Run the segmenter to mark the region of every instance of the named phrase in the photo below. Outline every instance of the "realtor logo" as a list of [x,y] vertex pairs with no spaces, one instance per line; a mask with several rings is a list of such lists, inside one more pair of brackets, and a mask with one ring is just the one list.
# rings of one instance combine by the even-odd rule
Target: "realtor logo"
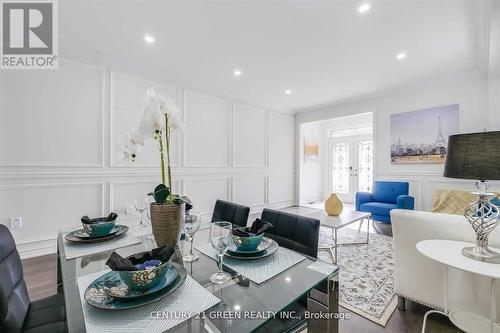
[[57,6],[56,0],[33,0],[29,1],[9,0],[0,0],[1,10],[0,16],[2,20],[1,29],[1,69],[56,69],[58,65]]

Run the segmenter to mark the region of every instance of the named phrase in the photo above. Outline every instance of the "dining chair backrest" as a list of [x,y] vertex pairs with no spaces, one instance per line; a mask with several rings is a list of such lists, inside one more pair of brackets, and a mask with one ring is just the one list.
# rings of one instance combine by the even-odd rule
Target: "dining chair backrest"
[[316,219],[288,213],[270,209],[264,209],[261,216],[261,219],[266,222],[273,224],[274,228],[270,229],[266,234],[266,236],[275,240],[279,245],[304,254],[313,257],[317,259],[319,235],[320,221]]
[[4,225],[0,224],[0,332],[20,332],[23,326],[24,322],[30,303],[26,285],[24,280],[23,273],[22,263],[13,238],[8,228]]
[[250,210],[249,207],[234,203],[218,199],[215,204],[211,222],[225,221],[230,222],[235,225],[242,227],[246,227]]

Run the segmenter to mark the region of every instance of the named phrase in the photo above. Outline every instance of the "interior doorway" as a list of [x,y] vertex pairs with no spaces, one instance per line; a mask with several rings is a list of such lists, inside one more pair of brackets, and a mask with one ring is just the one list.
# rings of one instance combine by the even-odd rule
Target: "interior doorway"
[[315,202],[319,207],[332,192],[337,194],[341,201],[347,204],[353,204],[356,191],[371,191],[373,182],[373,170],[375,145],[373,139],[373,113],[369,112],[315,122],[300,124],[300,131],[301,146],[300,153],[299,192],[299,203],[304,206]]

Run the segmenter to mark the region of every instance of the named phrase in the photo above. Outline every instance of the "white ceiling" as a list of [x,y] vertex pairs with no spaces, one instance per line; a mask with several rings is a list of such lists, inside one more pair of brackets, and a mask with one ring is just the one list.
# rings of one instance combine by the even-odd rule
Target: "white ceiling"
[[[269,0],[224,1],[158,0],[142,1],[122,0],[59,0],[60,18],[60,48],[63,55],[72,55],[136,72],[192,89],[284,112],[293,112],[299,109],[378,91],[413,82],[478,68],[480,64],[480,28],[478,2],[467,0],[365,0],[371,3],[372,10],[362,15],[356,11],[362,1],[352,0],[320,1],[316,0],[275,1]],[[152,45],[146,44],[143,39],[145,32],[153,35],[157,41]],[[407,60],[395,61],[395,55],[402,50],[408,53]],[[232,75],[233,68],[240,68],[244,74],[237,78]],[[283,92],[288,89],[294,91],[290,96]]]

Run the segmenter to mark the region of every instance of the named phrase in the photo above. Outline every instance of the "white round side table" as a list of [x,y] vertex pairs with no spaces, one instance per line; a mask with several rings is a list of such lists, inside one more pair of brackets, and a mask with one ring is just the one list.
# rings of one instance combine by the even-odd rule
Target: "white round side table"
[[[449,317],[453,324],[465,332],[480,333],[478,332],[500,333],[500,326],[496,322],[496,299],[495,280],[500,278],[500,264],[487,263],[471,259],[462,255],[462,249],[475,245],[470,243],[450,240],[425,240],[417,243],[416,247],[419,252],[425,256],[435,261],[445,265],[444,290],[444,311],[431,310],[426,313],[423,320],[422,333],[425,333],[427,316],[432,313],[439,313]],[[469,311],[459,310],[448,311],[447,296],[447,276],[449,267],[484,276],[491,279],[490,286],[490,319],[480,315]],[[497,248],[492,250],[499,251]]]

